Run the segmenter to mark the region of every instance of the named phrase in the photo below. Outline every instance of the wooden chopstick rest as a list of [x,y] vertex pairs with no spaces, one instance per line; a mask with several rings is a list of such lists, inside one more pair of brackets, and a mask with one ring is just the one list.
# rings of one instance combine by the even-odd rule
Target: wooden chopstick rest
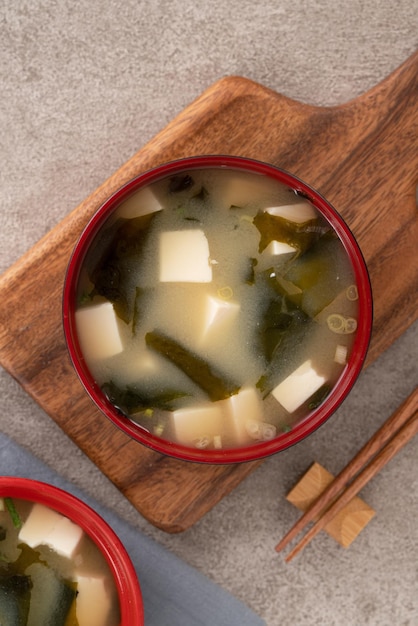
[[323,489],[322,493],[306,510],[301,517],[279,542],[276,547],[276,551],[280,551],[305,528],[310,521],[316,521],[286,558],[287,563],[306,546],[320,530],[325,528],[332,519],[343,510],[365,485],[370,480],[418,433],[418,387],[415,388],[409,396],[375,433],[348,464],[328,486]]
[[[327,533],[345,549],[349,546],[375,515],[375,511],[359,497],[355,496],[324,528]],[[287,494],[286,499],[301,511],[307,510],[318,498],[334,479],[334,476],[323,467],[319,463],[315,462],[304,475],[291,491]]]

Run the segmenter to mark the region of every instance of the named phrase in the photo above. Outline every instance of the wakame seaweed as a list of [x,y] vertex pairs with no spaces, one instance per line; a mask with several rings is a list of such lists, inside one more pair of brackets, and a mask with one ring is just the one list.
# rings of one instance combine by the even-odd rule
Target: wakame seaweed
[[146,238],[146,231],[156,213],[127,220],[121,218],[111,228],[111,237],[106,229],[96,244],[101,253],[97,261],[87,260],[86,265],[89,277],[94,286],[91,296],[99,295],[113,303],[116,314],[126,323],[130,323],[134,315],[136,294],[132,295],[128,292],[126,276],[129,271],[129,260],[133,257],[140,258]]
[[169,193],[178,193],[190,189],[194,185],[194,181],[192,177],[188,174],[184,175],[177,175],[170,178],[169,185]]
[[[264,373],[257,382],[256,386],[265,398],[272,391],[280,381],[285,379],[292,371],[293,367],[292,360],[287,355],[294,356],[303,344],[307,335],[309,334],[311,327],[315,322],[300,309],[296,308],[291,312],[291,322],[285,321],[279,313],[277,319],[278,328],[271,327],[267,330],[264,338],[265,348],[271,356],[267,367]],[[282,327],[288,324],[287,328]],[[268,324],[268,320],[264,323]]]
[[284,296],[275,296],[269,303],[266,309],[262,315],[258,333],[261,349],[268,362],[271,362],[274,358],[276,353],[284,343],[287,335],[291,336],[296,335],[310,322],[310,318],[300,309]]
[[175,400],[189,395],[185,392],[174,390],[167,390],[157,394],[147,393],[136,389],[132,386],[120,387],[112,381],[103,384],[101,388],[103,392],[111,403],[125,415],[129,416],[148,409],[160,409],[170,411],[174,409]]
[[3,625],[19,626],[27,624],[30,606],[31,592],[32,583],[30,577],[26,575],[13,573],[9,575],[7,572],[0,572],[0,624]]
[[[76,584],[62,579],[42,559],[39,552],[25,544],[21,544],[19,557],[14,561],[9,563],[1,563],[0,570],[0,624],[18,626],[26,624],[31,610],[31,601],[35,594],[36,598],[44,585],[44,577],[36,575],[39,570],[46,573],[49,578],[53,578],[55,582],[55,592],[53,597],[47,597],[42,604],[42,621],[37,621],[44,626],[65,626],[68,614],[76,597]],[[35,603],[36,607],[40,606],[39,601]]]
[[296,249],[299,253],[303,253],[311,247],[317,240],[322,233],[324,228],[320,226],[319,220],[315,219],[299,224],[289,221],[284,218],[270,214],[266,211],[259,211],[252,221],[260,232],[259,253],[263,252],[272,241],[277,241],[284,242]]
[[257,259],[252,257],[253,258],[249,258],[247,262],[247,266],[245,276],[245,283],[249,285],[253,285],[255,281],[255,268],[258,263]]
[[284,278],[300,289],[304,294],[301,303],[301,307],[309,316],[314,317],[336,298],[339,294],[351,284],[352,276],[344,269],[346,260],[337,254],[341,244],[334,231],[328,231],[319,238],[311,248],[293,262],[286,270]]
[[257,281],[264,284],[270,295],[265,307],[260,313],[260,321],[257,327],[256,337],[258,342],[257,352],[263,354],[268,363],[271,363],[276,352],[280,347],[287,335],[291,336],[301,328],[305,326],[311,319],[300,307],[300,295],[294,296],[287,292],[273,268],[269,269],[257,275]]
[[331,391],[331,385],[325,384],[318,389],[311,397],[309,401],[308,408],[311,410],[318,408],[324,401]]
[[180,369],[196,384],[205,392],[212,401],[222,400],[231,396],[239,391],[240,386],[233,382],[228,380],[221,373],[215,372],[205,360],[192,352],[175,340],[155,330],[146,334],[145,338],[147,346],[153,349],[169,360]]

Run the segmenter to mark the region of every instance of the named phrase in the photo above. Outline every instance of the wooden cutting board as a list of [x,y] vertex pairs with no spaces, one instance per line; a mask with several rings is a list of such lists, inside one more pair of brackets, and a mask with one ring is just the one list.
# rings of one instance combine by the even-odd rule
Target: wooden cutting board
[[418,51],[383,82],[364,95],[344,105],[326,108],[309,106],[289,99],[245,78],[229,77],[219,80],[198,98],[18,261],[0,279],[0,363],[113,482],[149,522],[168,532],[180,532],[191,526],[257,467],[258,462],[229,466],[211,466],[188,463],[162,456],[131,440],[99,413],[85,393],[70,363],[65,345],[61,321],[61,299],[64,276],[71,251],[86,222],[108,196],[138,173],[169,160],[196,154],[224,154],[246,156],[269,162],[292,172],[320,191],[344,217],[358,239],[369,268],[374,296],[374,330],[367,363],[371,363],[417,318],[418,268],[418,218],[416,202],[416,185],[418,178]]

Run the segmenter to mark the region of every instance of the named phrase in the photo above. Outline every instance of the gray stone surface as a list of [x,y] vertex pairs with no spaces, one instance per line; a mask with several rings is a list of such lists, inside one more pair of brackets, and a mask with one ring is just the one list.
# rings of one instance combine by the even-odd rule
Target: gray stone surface
[[[338,0],[267,0],[258,4],[244,0],[197,2],[173,0],[136,1],[4,0],[1,4],[0,71],[2,88],[0,102],[1,205],[0,262],[1,273],[205,89],[223,75],[243,75],[295,99],[317,105],[334,105],[350,100],[379,82],[417,49],[418,0],[355,0],[349,3]],[[378,514],[348,550],[342,549],[323,533],[290,565],[274,552],[275,543],[297,519],[297,512],[284,500],[287,491],[315,459],[334,472],[338,472],[414,387],[418,376],[418,327],[416,323],[361,377],[346,402],[327,424],[302,443],[270,459],[190,530],[176,537],[164,534],[145,522],[99,471],[2,369],[0,373],[0,428],[68,478],[247,603],[265,619],[268,626],[408,626],[418,625],[418,501],[418,441],[413,441],[361,493]]]

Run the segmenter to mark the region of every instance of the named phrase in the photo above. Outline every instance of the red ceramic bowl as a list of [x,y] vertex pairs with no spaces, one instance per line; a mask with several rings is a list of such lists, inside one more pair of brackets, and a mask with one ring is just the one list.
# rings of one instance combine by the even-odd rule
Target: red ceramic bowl
[[[63,294],[63,322],[66,341],[73,365],[85,389],[97,406],[112,422],[135,440],[163,454],[190,461],[213,463],[232,463],[249,461],[262,458],[285,449],[303,439],[325,422],[337,409],[348,394],[360,372],[365,359],[370,339],[372,323],[372,294],[367,268],[359,247],[350,229],[336,210],[316,191],[294,176],[269,164],[240,157],[222,156],[198,156],[179,160],[159,166],[138,176],[113,194],[97,211],[82,233],[69,262]],[[86,365],[78,340],[75,322],[75,295],[83,261],[98,230],[123,201],[142,188],[161,179],[204,168],[220,168],[265,175],[282,183],[310,201],[334,230],[344,247],[352,266],[358,290],[358,323],[356,336],[349,359],[332,391],[319,407],[313,410],[288,432],[281,432],[274,439],[237,448],[203,450],[171,442],[147,431],[125,417],[108,401]]]
[[44,505],[63,515],[82,528],[98,547],[105,558],[113,576],[117,591],[120,605],[121,619],[120,626],[130,626],[134,624],[140,626],[144,624],[144,616],[141,592],[134,567],[121,541],[107,523],[94,511],[86,504],[68,492],[49,484],[25,478],[4,476],[0,478],[0,497],[9,497],[28,501]]

